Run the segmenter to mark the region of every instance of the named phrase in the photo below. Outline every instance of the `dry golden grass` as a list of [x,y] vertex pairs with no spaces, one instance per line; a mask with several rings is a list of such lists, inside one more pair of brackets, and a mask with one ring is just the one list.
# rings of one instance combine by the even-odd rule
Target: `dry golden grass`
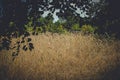
[[[35,47],[36,48],[32,51],[26,51],[26,52],[21,49],[19,54],[16,58],[15,61],[12,61],[12,55],[11,57],[12,50],[6,51],[1,51],[0,54],[0,80],[120,80],[119,74],[120,68],[119,70],[120,60],[120,42],[118,41],[114,41],[114,40],[109,42],[104,40],[96,39],[92,36],[90,35],[86,36],[78,33],[79,34],[60,34],[62,35],[56,34],[47,33],[45,34],[41,34],[37,36],[30,36]],[[15,40],[13,40],[14,44]]]

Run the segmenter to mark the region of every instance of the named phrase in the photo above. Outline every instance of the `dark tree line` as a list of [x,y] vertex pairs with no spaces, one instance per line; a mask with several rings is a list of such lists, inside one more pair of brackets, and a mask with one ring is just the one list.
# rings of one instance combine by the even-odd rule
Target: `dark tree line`
[[120,8],[119,2],[120,4],[119,0],[114,1],[112,0],[102,0],[105,2],[100,4],[104,4],[104,6],[102,6],[102,10],[101,11],[96,13],[96,16],[90,21],[93,21],[93,24],[98,26],[99,28],[98,32],[101,33],[105,33],[106,32],[110,35],[114,34],[116,36],[114,37],[120,38],[120,15],[119,6]]

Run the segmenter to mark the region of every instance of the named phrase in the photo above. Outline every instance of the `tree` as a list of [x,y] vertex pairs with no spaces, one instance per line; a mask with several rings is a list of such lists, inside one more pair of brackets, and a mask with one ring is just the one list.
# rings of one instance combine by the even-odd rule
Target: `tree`
[[[115,34],[117,38],[120,38],[119,34],[120,36],[120,28],[119,30],[120,22],[119,24],[120,18],[120,13],[118,9],[120,7],[119,2],[119,0],[114,1],[112,0],[100,0],[100,2],[95,4],[96,7],[92,8],[93,12],[90,13],[96,12],[95,13],[95,15],[90,21],[94,22],[91,24],[98,26],[99,27],[98,32],[103,34],[107,32],[109,35]],[[94,10],[98,10],[99,11],[94,11]]]
[[[24,27],[23,27],[27,20],[27,5],[24,3],[20,1],[22,0],[4,0],[3,3],[3,16],[1,20],[2,20],[2,26],[0,27],[1,29],[0,28],[1,32],[0,30],[1,35],[7,36],[11,36],[9,35],[15,31],[17,31],[21,34],[23,34],[24,30]],[[10,23],[12,22],[15,24],[11,26]]]
[[108,32],[109,31],[111,33],[115,33],[116,35],[116,37],[120,38],[119,34],[120,36],[120,27],[119,29],[120,25],[120,13],[118,9],[120,7],[119,2],[119,0],[114,1],[112,0],[106,0],[106,3],[107,1],[109,5],[108,6],[108,15],[106,15],[110,17],[108,18],[110,23],[111,23],[109,26]]

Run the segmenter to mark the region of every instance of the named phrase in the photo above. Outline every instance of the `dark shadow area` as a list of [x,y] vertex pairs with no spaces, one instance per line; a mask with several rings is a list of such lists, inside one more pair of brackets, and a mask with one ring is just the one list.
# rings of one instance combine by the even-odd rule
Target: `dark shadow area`
[[8,70],[8,67],[6,66],[0,66],[0,80],[9,80],[8,76],[8,72],[7,74]]
[[108,72],[105,76],[103,80],[120,80],[120,66],[117,66],[117,67],[113,69],[110,71],[108,71]]

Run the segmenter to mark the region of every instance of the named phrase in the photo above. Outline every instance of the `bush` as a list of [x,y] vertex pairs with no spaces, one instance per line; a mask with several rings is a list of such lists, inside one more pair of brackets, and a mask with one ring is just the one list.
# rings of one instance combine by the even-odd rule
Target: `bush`
[[34,29],[32,20],[30,20],[25,26],[25,30],[28,32],[33,32],[33,28]]
[[90,25],[84,25],[81,27],[81,31],[84,33],[94,33],[96,29],[96,28]]
[[66,33],[67,31],[65,28],[64,29],[62,25],[59,25],[56,30],[58,33]]
[[38,33],[42,33],[43,32],[43,28],[41,27],[36,27],[36,32]]
[[77,24],[75,24],[71,27],[72,31],[80,31],[80,27],[79,24],[75,23]]

